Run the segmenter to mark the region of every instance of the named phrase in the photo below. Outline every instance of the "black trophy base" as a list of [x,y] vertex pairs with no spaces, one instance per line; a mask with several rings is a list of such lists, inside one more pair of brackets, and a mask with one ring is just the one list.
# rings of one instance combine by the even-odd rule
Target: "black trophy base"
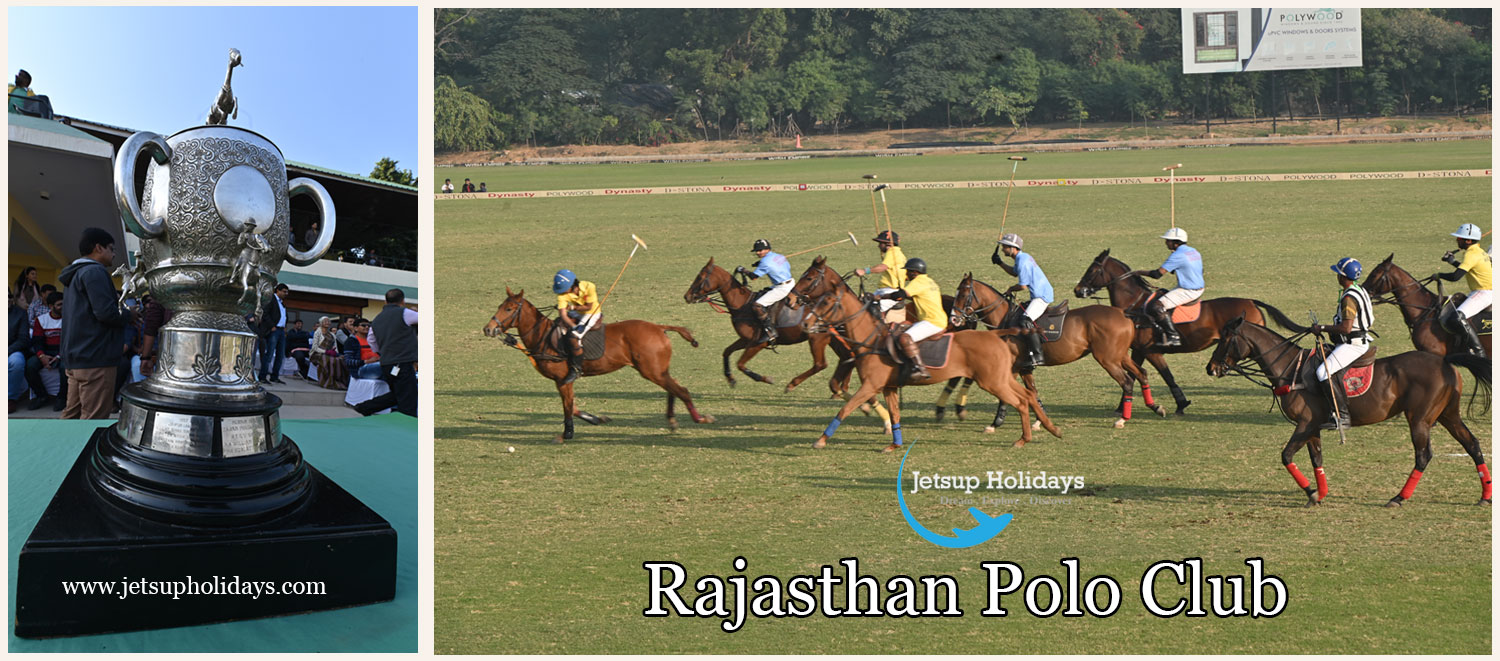
[[340,608],[392,600],[395,592],[397,535],[384,519],[309,465],[312,493],[295,511],[270,522],[239,528],[197,528],[159,523],[123,512],[100,497],[87,478],[87,464],[112,428],[100,428],[82,452],[19,553],[16,592],[15,635],[22,637],[54,637],[186,626]]

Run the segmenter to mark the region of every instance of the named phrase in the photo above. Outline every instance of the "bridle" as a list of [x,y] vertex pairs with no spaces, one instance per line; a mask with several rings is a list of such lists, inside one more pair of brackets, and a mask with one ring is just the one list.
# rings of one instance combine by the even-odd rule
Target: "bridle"
[[[1132,276],[1133,272],[1127,265],[1110,255],[1105,254],[1095,259],[1080,281],[1078,286],[1083,289],[1083,297],[1090,298],[1094,300],[1108,300],[1107,296],[1102,297],[1094,295],[1102,291],[1107,293],[1111,286]],[[1092,276],[1096,278],[1106,275],[1102,271],[1109,262],[1118,263],[1125,272],[1096,286],[1085,285],[1084,280],[1088,280]],[[1123,306],[1122,309],[1129,310],[1136,308],[1145,297],[1149,296],[1152,289],[1149,285],[1143,282],[1142,291],[1129,303]]]
[[[987,316],[990,311],[1004,303],[1009,303],[1010,310],[1002,321],[1002,327],[1017,307],[1012,295],[997,290],[987,284],[970,277],[966,280],[967,289],[961,284],[960,288],[964,294],[961,299],[956,297],[953,303],[953,317],[964,322],[956,325],[976,325],[982,321],[982,317]],[[996,300],[986,305],[977,308],[973,307],[979,303],[975,289],[975,285],[982,285],[991,289],[997,296]],[[988,326],[995,328],[987,322],[983,322]]]
[[[705,302],[716,311],[722,313],[731,313],[730,307],[722,292],[722,286],[712,286],[712,277],[714,265],[708,263],[700,272],[687,294],[689,304]],[[736,274],[731,274],[730,283],[748,289],[748,285],[738,279]]]
[[[1403,308],[1408,308],[1417,310],[1421,313],[1408,323],[1409,328],[1414,328],[1423,323],[1430,317],[1436,314],[1442,303],[1443,297],[1428,293],[1433,296],[1433,302],[1425,306],[1413,303],[1408,303],[1401,300],[1401,296],[1409,289],[1416,287],[1426,292],[1426,284],[1435,280],[1435,275],[1422,279],[1416,279],[1407,274],[1411,280],[1403,285],[1392,287],[1382,294],[1372,298],[1372,304],[1393,304]],[[1393,277],[1393,270],[1397,268],[1393,263],[1386,262],[1383,266],[1388,264],[1390,268],[1381,271],[1378,275],[1366,281],[1372,288],[1378,284],[1385,285],[1387,280]]]
[[[805,299],[809,314],[820,318],[831,334],[842,342],[854,354],[854,359],[861,355],[856,349],[867,349],[866,353],[874,353],[879,351],[878,341],[884,324],[873,311],[870,304],[864,304],[852,313],[845,314],[839,288],[826,285],[827,291],[814,297],[809,297],[794,290],[788,298],[789,304],[801,304],[797,299]],[[873,331],[861,341],[844,337],[838,328],[862,313],[867,313],[875,317]],[[804,292],[825,286],[827,266],[821,266],[818,270],[816,279],[809,280]],[[859,298],[842,278],[838,284],[852,296]],[[826,307],[827,312],[818,312]]]
[[[1220,341],[1224,355],[1216,361],[1223,366],[1225,372],[1241,376],[1255,384],[1275,391],[1284,380],[1285,385],[1291,385],[1296,376],[1296,368],[1300,361],[1291,361],[1275,375],[1256,364],[1248,366],[1241,365],[1238,361],[1252,359],[1251,352],[1247,349],[1242,357],[1231,359],[1231,355],[1242,343],[1254,349],[1254,343],[1244,337],[1241,328],[1238,327],[1221,336]],[[1281,359],[1286,351],[1300,351],[1301,347],[1295,343],[1310,332],[1305,331],[1283,339],[1274,346],[1259,353],[1267,364],[1273,364]],[[1254,377],[1261,377],[1265,381],[1259,381]]]
[[[523,305],[518,304],[504,320],[500,318],[498,309],[492,317],[492,321],[496,324],[497,333],[491,337],[503,336],[505,344],[522,351],[532,358],[557,361],[564,360],[563,356],[547,354],[546,342],[532,342],[521,336],[519,327],[519,323],[523,309]],[[546,318],[542,308],[537,308],[539,317]],[[514,335],[505,331],[512,328],[516,329],[518,333]],[[529,347],[540,346],[540,350],[534,351]],[[540,331],[542,324],[537,324],[536,329]],[[532,334],[540,336],[546,331]]]

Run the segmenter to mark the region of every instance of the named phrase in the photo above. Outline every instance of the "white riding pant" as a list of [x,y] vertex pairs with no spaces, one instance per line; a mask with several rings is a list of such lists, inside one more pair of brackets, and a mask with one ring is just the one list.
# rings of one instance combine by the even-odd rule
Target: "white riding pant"
[[755,300],[755,303],[762,306],[768,308],[773,304],[784,299],[791,292],[796,282],[792,280],[788,280],[778,285],[773,286],[770,290]]
[[1369,348],[1368,344],[1341,344],[1336,346],[1328,355],[1323,365],[1318,366],[1316,374],[1319,381],[1326,381],[1332,373],[1344,368],[1366,353]]
[[1467,318],[1471,319],[1476,316],[1481,312],[1491,307],[1492,299],[1492,290],[1473,290],[1468,296],[1462,304],[1458,307],[1457,311],[1463,314]]
[[[882,315],[892,309],[900,301],[888,299],[879,299],[879,304]],[[879,297],[897,290],[892,288],[879,288],[874,291],[874,295]]]
[[1034,322],[1044,313],[1048,305],[1047,301],[1037,298],[1032,298],[1027,305],[1023,313],[1026,317]]
[[602,313],[586,314],[581,318],[569,332],[577,337],[582,338],[592,327],[600,317]]
[[1161,296],[1160,301],[1163,309],[1169,310],[1179,306],[1189,304],[1201,298],[1204,291],[1203,289],[1192,290],[1181,288],[1176,288]]
[[904,334],[911,337],[914,342],[918,342],[943,332],[943,328],[924,320],[915,322],[912,326],[907,329]]

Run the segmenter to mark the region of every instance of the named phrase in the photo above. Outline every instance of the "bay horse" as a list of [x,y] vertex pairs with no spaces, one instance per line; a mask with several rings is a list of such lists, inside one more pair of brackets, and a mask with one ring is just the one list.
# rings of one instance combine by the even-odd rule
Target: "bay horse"
[[[1398,414],[1405,414],[1414,450],[1415,466],[1401,491],[1386,504],[1386,507],[1398,507],[1411,496],[1433,453],[1430,446],[1430,431],[1435,424],[1441,424],[1463,447],[1474,461],[1480,478],[1482,493],[1478,505],[1491,505],[1492,481],[1479,443],[1460,417],[1459,407],[1464,383],[1452,364],[1461,364],[1484,381],[1476,370],[1477,357],[1462,353],[1461,358],[1476,358],[1475,361],[1447,359],[1419,350],[1375,360],[1367,393],[1348,399],[1352,426],[1374,425]],[[1206,368],[1209,376],[1221,377],[1231,372],[1245,376],[1255,382],[1251,375],[1264,376],[1269,383],[1256,383],[1272,388],[1283,412],[1296,426],[1291,437],[1282,451],[1282,463],[1308,498],[1307,506],[1318,505],[1328,494],[1327,478],[1323,470],[1319,425],[1329,417],[1325,396],[1312,390],[1330,385],[1304,375],[1309,371],[1299,368],[1309,361],[1316,363],[1319,358],[1303,356],[1296,342],[1308,329],[1296,328],[1299,334],[1287,339],[1265,327],[1237,317],[1220,330],[1221,340]],[[1313,487],[1292,461],[1303,445],[1306,445],[1317,477],[1317,486]],[[1240,360],[1253,360],[1258,365],[1258,373],[1237,364]]]
[[[695,410],[689,391],[669,374],[672,347],[666,331],[675,332],[694,346],[699,346],[690,331],[684,327],[663,325],[641,320],[622,320],[608,323],[605,332],[605,351],[601,358],[583,361],[581,376],[595,376],[609,373],[626,366],[634,367],[642,377],[667,391],[666,419],[670,429],[677,429],[674,407],[676,399],[681,399],[695,423],[713,423],[713,417]],[[607,418],[592,416],[575,409],[574,383],[561,383],[568,371],[567,358],[553,344],[555,323],[524,297],[524,290],[513,292],[507,287],[506,298],[483,330],[488,337],[504,336],[508,344],[516,346],[516,338],[504,333],[512,328],[517,331],[522,350],[527,354],[537,372],[555,383],[563,404],[564,432],[553,440],[559,444],[574,437],[573,417],[579,417],[591,423],[608,422]]]
[[1047,431],[1061,439],[1061,432],[1037,405],[1035,396],[1016,381],[1013,367],[1018,348],[1001,337],[1019,334],[1017,329],[994,331],[962,330],[951,334],[951,345],[946,364],[940,367],[929,367],[930,377],[902,382],[902,368],[890,355],[891,330],[884,322],[875,303],[866,304],[820,256],[811,265],[794,286],[788,298],[791,305],[807,305],[809,313],[822,320],[838,340],[849,344],[861,379],[861,386],[814,443],[813,448],[823,448],[842,422],[858,404],[879,390],[883,393],[892,418],[893,440],[883,451],[892,453],[902,445],[899,388],[905,385],[928,385],[945,382],[954,376],[970,376],[983,389],[1020,411],[1023,435],[1014,445],[1018,448],[1031,440],[1030,410],[1037,409],[1037,416]]
[[[1138,276],[1128,276],[1133,270],[1122,261],[1111,256],[1106,248],[1091,263],[1074,289],[1075,297],[1088,298],[1101,290],[1107,291],[1110,305],[1121,310],[1136,323],[1137,333],[1132,348],[1132,359],[1138,366],[1148,360],[1167,384],[1176,404],[1176,414],[1183,415],[1190,402],[1177,383],[1162,354],[1169,353],[1194,353],[1214,345],[1219,340],[1219,330],[1229,321],[1241,317],[1252,323],[1265,324],[1260,308],[1275,309],[1255,299],[1224,297],[1199,301],[1199,317],[1193,322],[1177,322],[1176,326],[1181,336],[1181,346],[1163,347],[1155,344],[1155,324],[1142,308],[1157,289]],[[1296,325],[1276,310],[1273,320],[1285,329]]]
[[[1375,304],[1390,303],[1397,305],[1410,332],[1411,340],[1416,349],[1443,356],[1467,351],[1467,344],[1462,336],[1449,332],[1440,321],[1443,299],[1426,288],[1427,279],[1418,280],[1393,262],[1393,253],[1373,269],[1365,279],[1364,288]],[[1486,355],[1493,356],[1491,334],[1479,335]]]
[[[1046,366],[1063,365],[1092,354],[1095,360],[1121,386],[1120,415],[1112,424],[1118,430],[1130,419],[1135,380],[1140,382],[1145,402],[1156,414],[1167,416],[1165,409],[1153,400],[1148,382],[1143,371],[1129,355],[1136,336],[1135,324],[1118,308],[1100,305],[1093,305],[1067,311],[1058,340],[1041,344]],[[973,278],[972,273],[967,273],[958,286],[949,323],[955,327],[964,322],[982,322],[991,329],[1017,326],[1024,308],[1015,304],[1012,296]],[[985,431],[989,434],[1004,421],[1005,408],[1002,404],[997,410],[994,421]],[[1037,391],[1032,371],[1026,370],[1022,373],[1026,386],[1034,395]]]

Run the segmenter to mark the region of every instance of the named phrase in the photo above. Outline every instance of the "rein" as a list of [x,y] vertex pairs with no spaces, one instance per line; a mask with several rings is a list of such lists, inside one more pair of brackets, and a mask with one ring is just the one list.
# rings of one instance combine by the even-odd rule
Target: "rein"
[[[503,321],[497,315],[492,315],[492,319],[502,331],[502,342],[506,345],[523,352],[530,358],[554,361],[566,360],[563,356],[546,353],[547,349],[545,342],[541,341],[548,331],[544,324],[539,321],[533,327],[537,342],[528,341],[524,335],[529,334],[519,328],[520,317],[523,309],[519,304]],[[536,308],[539,319],[546,320],[544,312],[548,310],[556,310],[555,306],[550,306],[546,308]],[[511,328],[517,329],[518,333],[514,335],[504,331]],[[531,346],[538,346],[543,347],[538,351],[532,351]]]
[[[826,292],[814,298],[809,298],[807,302],[808,312],[823,321],[832,336],[838,339],[856,358],[860,355],[856,348],[869,349],[868,353],[878,353],[879,349],[878,341],[881,335],[883,320],[873,313],[868,304],[860,306],[858,310],[832,321],[828,317],[844,314],[843,303],[838,288],[830,287]],[[875,317],[875,326],[871,334],[863,340],[847,339],[836,329],[862,313],[868,313]],[[820,270],[816,280],[810,281],[808,289],[824,285],[825,271]],[[841,277],[839,284],[852,296],[858,297]],[[817,311],[826,304],[829,308],[828,315]]]
[[[1393,304],[1399,307],[1418,310],[1421,314],[1407,322],[1408,328],[1413,330],[1418,326],[1434,316],[1441,307],[1444,298],[1427,291],[1425,285],[1436,280],[1435,276],[1430,276],[1419,280],[1414,278],[1410,281],[1398,287],[1394,287],[1377,297],[1372,297],[1372,304]],[[1433,302],[1425,306],[1401,300],[1402,294],[1413,287],[1417,287],[1433,297]],[[1386,279],[1392,277],[1391,272],[1382,272],[1379,279],[1383,284]]]
[[[1014,301],[1014,297],[1002,292],[983,282],[970,278],[963,305],[964,311],[958,313],[964,321],[965,325],[983,323],[993,329],[995,326],[983,321],[983,317],[988,315],[990,311],[997,307],[1003,302],[1008,302],[1011,310],[1001,322],[1001,327],[1006,324],[1017,308]],[[975,285],[983,285],[996,294],[996,300],[989,304],[975,309],[972,305],[979,302],[975,289]],[[955,313],[960,310],[960,301],[955,298],[953,306]]]
[[[1117,263],[1125,271],[1121,274],[1113,277],[1096,287],[1090,286],[1091,294],[1086,297],[1098,301],[1105,301],[1110,300],[1108,293],[1112,286],[1131,277],[1135,273],[1125,263],[1111,256],[1106,256],[1102,259],[1096,259],[1086,273],[1085,278],[1094,272],[1095,268],[1103,269],[1109,262]],[[1128,313],[1141,305],[1143,298],[1147,298],[1155,288],[1142,279],[1139,284],[1141,291],[1133,300],[1120,308]],[[1106,296],[1097,296],[1098,292],[1106,292]]]

